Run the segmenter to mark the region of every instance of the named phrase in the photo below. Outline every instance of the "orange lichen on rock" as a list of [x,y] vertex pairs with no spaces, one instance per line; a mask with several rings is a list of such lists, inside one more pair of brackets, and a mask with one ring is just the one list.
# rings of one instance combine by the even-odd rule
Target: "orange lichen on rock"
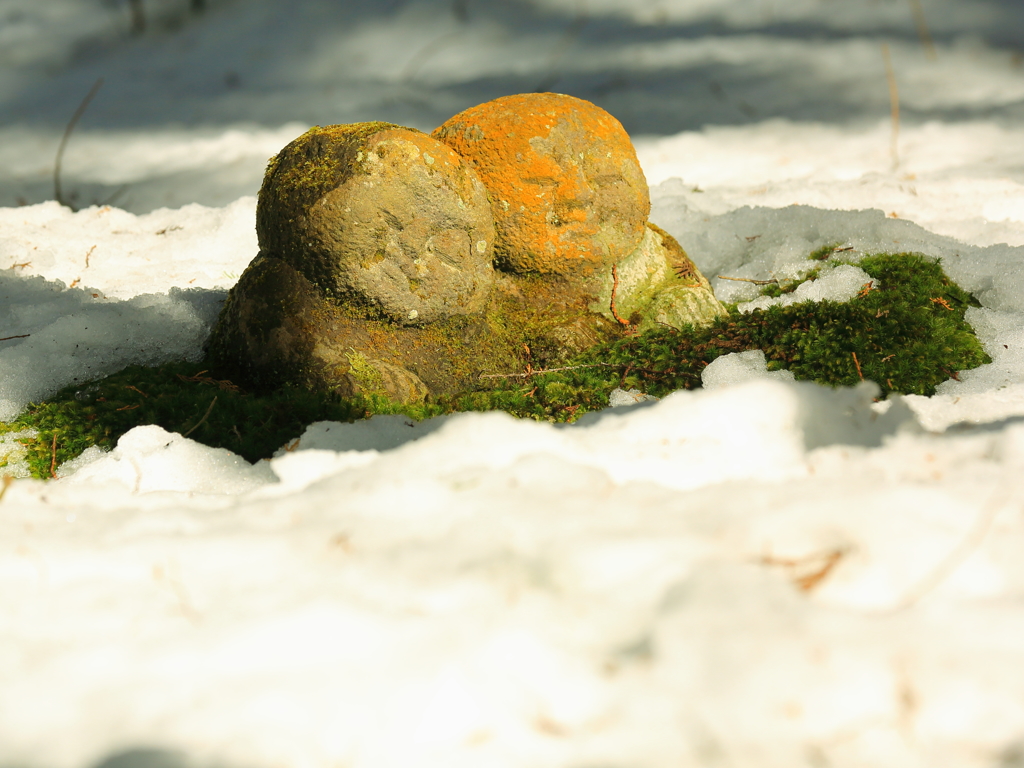
[[648,186],[628,135],[616,118],[590,102],[561,94],[545,93],[507,96],[465,110],[436,129],[432,135],[452,148],[472,165],[487,189],[496,230],[495,254],[497,265],[514,272],[588,277],[606,269],[640,245],[650,208]]

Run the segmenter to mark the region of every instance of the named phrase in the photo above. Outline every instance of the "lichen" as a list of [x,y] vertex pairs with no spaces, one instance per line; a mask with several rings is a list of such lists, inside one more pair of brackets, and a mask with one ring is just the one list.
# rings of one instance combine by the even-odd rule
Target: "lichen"
[[346,356],[350,367],[346,372],[351,374],[359,384],[363,392],[370,395],[385,395],[384,380],[382,373],[370,363],[366,356],[352,349]]
[[258,197],[256,224],[258,239],[261,249],[287,259],[302,251],[303,243],[295,241],[296,224],[304,218],[311,206],[352,174],[363,141],[374,133],[402,127],[387,122],[365,122],[314,127],[288,144],[269,161]]
[[496,227],[496,266],[516,273],[590,277],[634,249],[639,242],[650,207],[647,185],[628,136],[617,119],[589,102],[558,94],[521,94],[501,98],[464,110],[432,133],[471,163],[487,188]]
[[392,129],[415,130],[385,122],[373,121],[359,123],[315,126],[291,142],[268,162],[260,194],[273,194],[281,204],[298,210],[308,207],[350,174],[358,165],[361,144],[370,136],[381,131]]
[[[633,326],[632,331],[644,331],[663,325],[681,328],[687,325],[705,325],[715,318],[725,314],[725,309],[715,297],[711,288],[673,237],[655,225],[649,223],[647,231],[637,250],[615,264],[615,270],[606,270],[600,280],[597,300],[590,307],[591,311],[600,313],[612,320],[626,320]],[[611,310],[613,292],[615,299],[615,318]]]

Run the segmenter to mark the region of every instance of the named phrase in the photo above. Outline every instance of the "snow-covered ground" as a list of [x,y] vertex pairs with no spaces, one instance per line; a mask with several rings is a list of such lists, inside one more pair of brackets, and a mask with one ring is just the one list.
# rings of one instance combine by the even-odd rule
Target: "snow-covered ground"
[[[266,159],[311,124],[383,118],[429,130],[460,109],[499,95],[547,88],[590,99],[617,115],[634,137],[653,192],[652,220],[675,234],[726,300],[752,299],[751,285],[714,277],[789,277],[814,247],[841,241],[860,251],[914,250],[933,255],[984,304],[968,314],[994,362],[942,384],[938,395],[872,404],[872,385],[837,392],[767,374],[756,353],[722,358],[705,371],[705,389],[591,415],[569,428],[515,420],[503,414],[465,414],[418,424],[393,416],[350,425],[315,424],[271,461],[256,465],[150,426],[129,432],[111,454],[87,453],[49,482],[15,479],[0,498],[0,768],[375,768],[379,766],[641,768],[665,766],[1007,768],[1024,765],[1024,222],[1024,6],[1017,0],[383,0],[379,3],[212,0],[196,15],[187,0],[144,0],[146,31],[132,36],[128,3],[115,0],[0,0],[0,206],[0,295],[0,421],[59,388],[137,363],[196,356],[227,290],[255,254],[254,198]],[[73,111],[100,76],[104,81],[67,145],[61,183],[77,214],[52,202],[54,154]],[[900,129],[893,135],[885,49],[900,98]]]

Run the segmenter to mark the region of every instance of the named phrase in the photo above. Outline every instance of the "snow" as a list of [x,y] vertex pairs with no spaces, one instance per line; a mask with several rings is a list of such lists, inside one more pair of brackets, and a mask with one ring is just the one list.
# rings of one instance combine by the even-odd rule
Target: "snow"
[[768,378],[782,380],[795,381],[795,376],[789,370],[768,371],[766,357],[762,350],[750,350],[745,352],[724,355],[711,363],[701,372],[701,382],[704,390],[737,384],[747,381]]
[[[58,480],[13,479],[0,496],[0,768],[315,768],[407,766],[854,766],[1010,768],[1024,755],[1024,485],[1024,78],[1024,7],[1014,0],[933,0],[921,4],[930,33],[922,37],[910,1],[608,0],[309,2],[210,0],[200,16],[183,0],[146,0],[147,32],[130,36],[127,4],[110,0],[0,1],[0,205],[0,285],[0,421],[60,388],[136,364],[197,357],[226,292],[255,254],[255,196],[266,159],[311,124],[383,118],[429,130],[465,106],[542,86],[593,100],[619,117],[633,136],[652,190],[652,220],[675,234],[724,300],[763,305],[753,284],[719,277],[789,280],[806,273],[811,250],[839,242],[852,263],[864,252],[915,250],[933,257],[983,304],[967,314],[994,362],[943,383],[934,397],[905,396],[875,404],[875,385],[832,391],[768,370],[758,350],[719,358],[703,372],[704,389],[651,400],[632,390],[570,427],[516,420],[502,413],[459,414],[419,423],[393,415],[353,424],[316,423],[257,465],[151,425],[128,432],[110,453],[93,449],[58,469]],[[855,266],[838,266],[780,301],[850,298],[870,279]],[[105,80],[66,147],[62,183],[81,211],[50,202],[55,149],[75,108],[99,76]],[[882,44],[888,44],[902,108],[895,146]],[[0,439],[15,475],[19,434]]]
[[857,296],[868,284],[873,288],[881,288],[881,281],[873,279],[861,269],[855,266],[843,265],[826,265],[817,279],[802,283],[793,291],[774,298],[763,297],[739,304],[738,309],[742,312],[747,312],[757,308],[763,309],[775,305],[785,306],[810,301],[819,302],[824,300],[839,301],[847,301]]

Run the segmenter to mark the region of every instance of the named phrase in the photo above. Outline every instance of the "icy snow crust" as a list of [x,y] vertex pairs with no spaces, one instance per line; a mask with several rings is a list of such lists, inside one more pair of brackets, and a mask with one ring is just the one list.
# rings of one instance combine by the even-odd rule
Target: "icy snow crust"
[[[1024,752],[1024,194],[1023,7],[1017,0],[923,2],[937,56],[928,58],[907,3],[737,0],[539,0],[490,4],[425,0],[286,4],[265,0],[210,0],[202,17],[189,17],[186,0],[147,0],[147,34],[128,37],[126,6],[101,0],[0,0],[0,204],[0,236],[0,420],[59,389],[133,364],[197,357],[226,293],[256,252],[253,199],[267,158],[309,125],[383,118],[429,130],[463,108],[500,94],[550,88],[594,100],[625,122],[652,185],[653,221],[675,234],[726,301],[761,302],[753,285],[717,277],[790,280],[807,273],[810,251],[838,241],[848,262],[801,289],[800,298],[846,300],[867,281],[855,262],[865,252],[915,250],[933,257],[983,304],[967,314],[994,362],[941,384],[938,395],[874,402],[872,384],[833,392],[767,369],[758,350],[719,358],[703,372],[704,389],[650,401],[619,391],[614,407],[567,427],[515,420],[501,413],[456,415],[417,424],[396,415],[354,424],[318,423],[257,465],[149,425],[59,468],[57,481],[13,480],[0,495],[0,768],[683,767],[1011,768]],[[74,213],[50,201],[53,154],[73,108],[100,75],[107,79],[68,146],[63,186],[83,206],[119,193],[115,207],[96,204]],[[888,42],[904,112],[894,159],[881,42]],[[18,435],[6,436],[0,449],[17,466]]]
[[[121,745],[174,745],[202,765],[494,765],[595,764],[702,765],[723,752],[740,765],[805,765],[817,754],[838,765],[991,765],[984,757],[1015,741],[1024,726],[1021,601],[1023,425],[1016,422],[937,435],[923,433],[901,399],[880,416],[871,406],[872,386],[832,392],[809,384],[755,381],[604,412],[564,429],[499,414],[464,414],[418,426],[392,416],[357,425],[313,425],[292,450],[256,466],[152,426],[132,430],[115,449],[55,483],[17,481],[4,496],[0,536],[11,552],[0,561],[4,598],[0,742],[9,765],[79,766]],[[832,559],[836,566],[809,592],[798,587]]]

